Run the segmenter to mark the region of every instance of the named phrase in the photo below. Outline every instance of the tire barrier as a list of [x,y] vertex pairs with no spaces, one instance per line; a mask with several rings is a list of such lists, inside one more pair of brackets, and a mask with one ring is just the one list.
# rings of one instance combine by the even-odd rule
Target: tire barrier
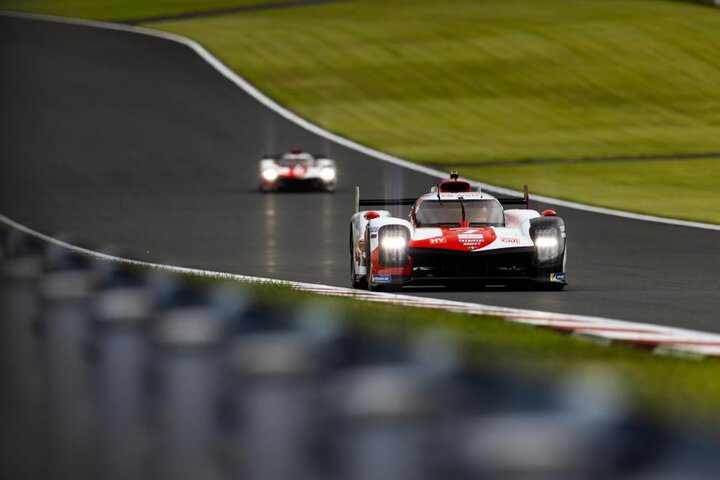
[[1,478],[56,479],[204,479],[293,480],[516,479],[696,479],[715,478],[720,470],[720,448],[710,432],[660,423],[628,408],[607,373],[583,371],[562,379],[538,379],[504,371],[480,369],[467,363],[458,348],[440,332],[426,331],[404,340],[372,335],[320,301],[289,309],[252,295],[253,290],[83,256],[14,231],[2,232],[0,280],[0,439]]

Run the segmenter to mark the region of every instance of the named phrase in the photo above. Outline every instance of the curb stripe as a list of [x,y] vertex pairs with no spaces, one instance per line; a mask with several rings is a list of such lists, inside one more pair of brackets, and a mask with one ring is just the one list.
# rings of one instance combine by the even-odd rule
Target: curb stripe
[[[379,302],[468,313],[474,315],[495,315],[511,322],[561,330],[586,337],[615,341],[638,346],[655,346],[655,353],[683,353],[708,356],[720,356],[720,335],[711,333],[596,317],[535,311],[376,292],[363,292],[347,288],[301,282],[291,282],[267,278],[152,263],[113,256],[75,246],[35,231],[0,214],[0,221],[11,227],[77,253],[102,260],[120,262],[177,273],[247,282],[285,284],[306,292]],[[217,71],[259,102],[288,120],[309,131],[341,145],[377,159],[438,178],[446,178],[444,172],[413,163],[364,146],[321,128],[277,104],[222,63],[197,42],[182,36],[138,27],[87,20],[0,11],[6,16],[55,22],[141,34],[180,43],[190,48]],[[597,207],[543,196],[534,195],[535,200],[578,210],[637,220],[710,230],[720,231],[720,225],[664,218]],[[480,183],[480,187],[504,194],[518,195],[518,191]]]
[[592,338],[645,347],[663,347],[653,352],[661,354],[675,354],[682,353],[700,356],[720,356],[720,335],[692,330],[596,317],[546,312],[494,306],[379,292],[362,291],[348,288],[302,282],[283,281],[274,279],[153,263],[114,256],[76,246],[43,234],[16,222],[0,213],[0,222],[10,227],[66,249],[101,260],[118,262],[176,273],[243,282],[268,283],[287,285],[305,292],[375,302],[479,315],[497,316],[509,322],[570,333]]

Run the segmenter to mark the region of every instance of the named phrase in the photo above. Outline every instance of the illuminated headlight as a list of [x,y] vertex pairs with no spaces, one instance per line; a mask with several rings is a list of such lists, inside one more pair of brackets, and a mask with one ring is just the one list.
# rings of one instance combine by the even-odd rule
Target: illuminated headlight
[[534,238],[534,242],[536,250],[536,258],[541,263],[551,261],[558,257],[560,247],[557,232],[554,228],[552,229],[542,229],[538,231],[536,237]]
[[269,168],[271,169],[266,169],[262,171],[262,176],[266,181],[270,181],[271,182],[278,178],[278,173],[276,169]]
[[535,245],[539,248],[548,249],[557,248],[558,244],[557,238],[553,236],[541,236],[535,239]]
[[405,267],[409,263],[408,246],[410,238],[408,229],[402,226],[396,225],[387,225],[379,228],[378,236],[379,244],[379,262],[382,267],[394,268]]
[[381,245],[383,249],[396,250],[405,248],[407,243],[405,237],[395,236],[385,236],[382,240]]
[[327,182],[331,181],[335,179],[336,173],[335,168],[326,167],[322,168],[320,172],[320,176],[322,180]]

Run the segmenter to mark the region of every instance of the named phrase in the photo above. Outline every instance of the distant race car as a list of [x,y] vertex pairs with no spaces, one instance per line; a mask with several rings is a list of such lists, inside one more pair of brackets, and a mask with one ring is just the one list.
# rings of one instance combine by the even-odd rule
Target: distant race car
[[[450,180],[443,181],[418,199],[379,199],[361,200],[356,186],[356,213],[352,216],[350,230],[351,281],[354,288],[398,290],[401,286],[425,283],[442,285],[460,281],[485,285],[522,283],[550,290],[561,290],[566,284],[566,235],[564,222],[553,210],[537,211],[530,209],[527,186],[523,197],[508,197],[492,196],[452,173]],[[408,220],[393,217],[385,210],[359,211],[359,206],[413,205]]]
[[262,157],[259,164],[260,182],[260,189],[264,192],[272,192],[282,190],[318,190],[332,192],[336,189],[337,172],[334,160],[321,156],[316,156],[297,149],[290,152],[278,155]]

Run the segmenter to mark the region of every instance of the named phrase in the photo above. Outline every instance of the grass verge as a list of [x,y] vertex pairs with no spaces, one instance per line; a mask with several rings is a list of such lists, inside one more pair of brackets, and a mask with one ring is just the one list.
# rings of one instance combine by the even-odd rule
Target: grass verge
[[[541,157],[645,154],[720,150],[720,54],[720,16],[703,8],[656,1],[612,1],[510,0],[478,2],[460,1],[449,3],[436,1],[398,2],[358,2],[294,10],[255,13],[155,25],[200,40],[235,69],[290,108],[334,130],[374,146],[414,160],[448,164],[457,161]],[[603,366],[620,375],[636,404],[664,415],[720,422],[720,362],[658,357],[625,347],[602,347],[545,330],[505,322],[500,319],[326,297],[323,301],[344,313],[349,321],[378,334],[405,337],[423,328],[439,328],[453,333],[475,363],[486,368],[512,368],[547,375],[560,375],[578,366]],[[719,169],[717,160],[537,166],[485,167],[467,172],[477,178],[513,187],[529,181],[544,193],[598,204],[613,195],[612,207],[718,222],[717,214],[688,213],[702,203],[716,204]],[[104,19],[137,18],[254,3],[258,0],[140,2],[124,0],[110,2],[2,0],[1,8]],[[253,285],[254,294],[276,308],[317,301],[317,297],[281,286]]]
[[[315,122],[357,141],[414,161],[452,169],[455,163],[542,158],[602,157],[720,152],[720,11],[693,4],[660,0],[474,0],[359,1],[159,23],[149,26],[189,36],[204,44],[227,64],[284,105]],[[462,168],[460,173],[479,180],[513,188],[528,182],[536,192],[590,204],[700,221],[720,223],[717,213],[705,207],[720,202],[720,159],[699,161],[655,162],[617,162],[542,166]],[[0,0],[2,8],[104,19],[142,17],[274,2],[270,0],[111,0],[103,3],[84,0]]]
[[679,421],[711,422],[720,426],[720,361],[712,359],[702,360],[652,355],[644,351],[622,346],[602,346],[548,330],[508,322],[494,317],[478,316],[427,309],[374,303],[344,298],[325,297],[321,300],[315,295],[298,291],[286,286],[259,284],[251,286],[254,295],[275,308],[294,307],[314,301],[317,309],[341,312],[347,321],[371,334],[404,339],[424,331],[443,331],[455,338],[471,362],[480,368],[505,369],[526,374],[548,377],[562,376],[583,368],[606,368],[617,376],[632,404],[652,414]]
[[717,188],[720,178],[720,159],[704,159],[700,160],[657,161],[628,161],[620,164],[612,162],[604,163],[578,163],[538,165],[489,166],[460,169],[467,176],[480,179],[491,179],[492,183],[499,184],[522,190],[523,184],[529,184],[534,192],[540,192],[546,195],[567,200],[579,200],[600,206],[622,210],[629,210],[647,214],[720,224],[720,213],[714,207],[720,199]]
[[[365,1],[150,25],[198,39],[230,66],[281,103],[325,127],[369,145],[415,161],[448,166],[472,161],[671,154],[720,151],[720,12],[692,4],[652,0],[610,1],[531,0],[443,1],[423,0],[415,2]],[[716,223],[719,217],[703,207],[720,201],[720,193],[712,187],[720,181],[720,159],[701,162],[614,163],[545,168],[464,168],[461,172],[476,179],[505,186],[532,184],[537,192],[593,204]],[[667,196],[668,188],[684,199],[679,209],[676,196]],[[676,182],[677,172],[686,181]],[[606,186],[612,185],[612,199]]]
[[192,13],[235,7],[276,3],[282,0],[136,0],[0,0],[0,10],[18,11],[22,12],[75,17],[109,21],[141,19],[151,17]]
[[[427,332],[439,332],[454,339],[469,362],[479,368],[497,372],[509,371],[518,375],[542,378],[555,378],[576,372],[580,369],[605,369],[616,376],[630,404],[650,414],[674,421],[708,423],[720,428],[720,360],[653,355],[643,350],[620,345],[603,346],[546,329],[512,323],[497,317],[448,312],[440,310],[376,303],[340,297],[324,296],[300,291],[285,284],[250,283],[184,274],[175,274],[180,282],[189,282],[200,288],[223,286],[246,293],[260,305],[286,313],[308,305],[318,312],[337,313],[337,321],[345,322],[363,332],[402,341]],[[4,244],[10,228],[0,223],[0,245]],[[0,248],[0,267],[5,253]]]

